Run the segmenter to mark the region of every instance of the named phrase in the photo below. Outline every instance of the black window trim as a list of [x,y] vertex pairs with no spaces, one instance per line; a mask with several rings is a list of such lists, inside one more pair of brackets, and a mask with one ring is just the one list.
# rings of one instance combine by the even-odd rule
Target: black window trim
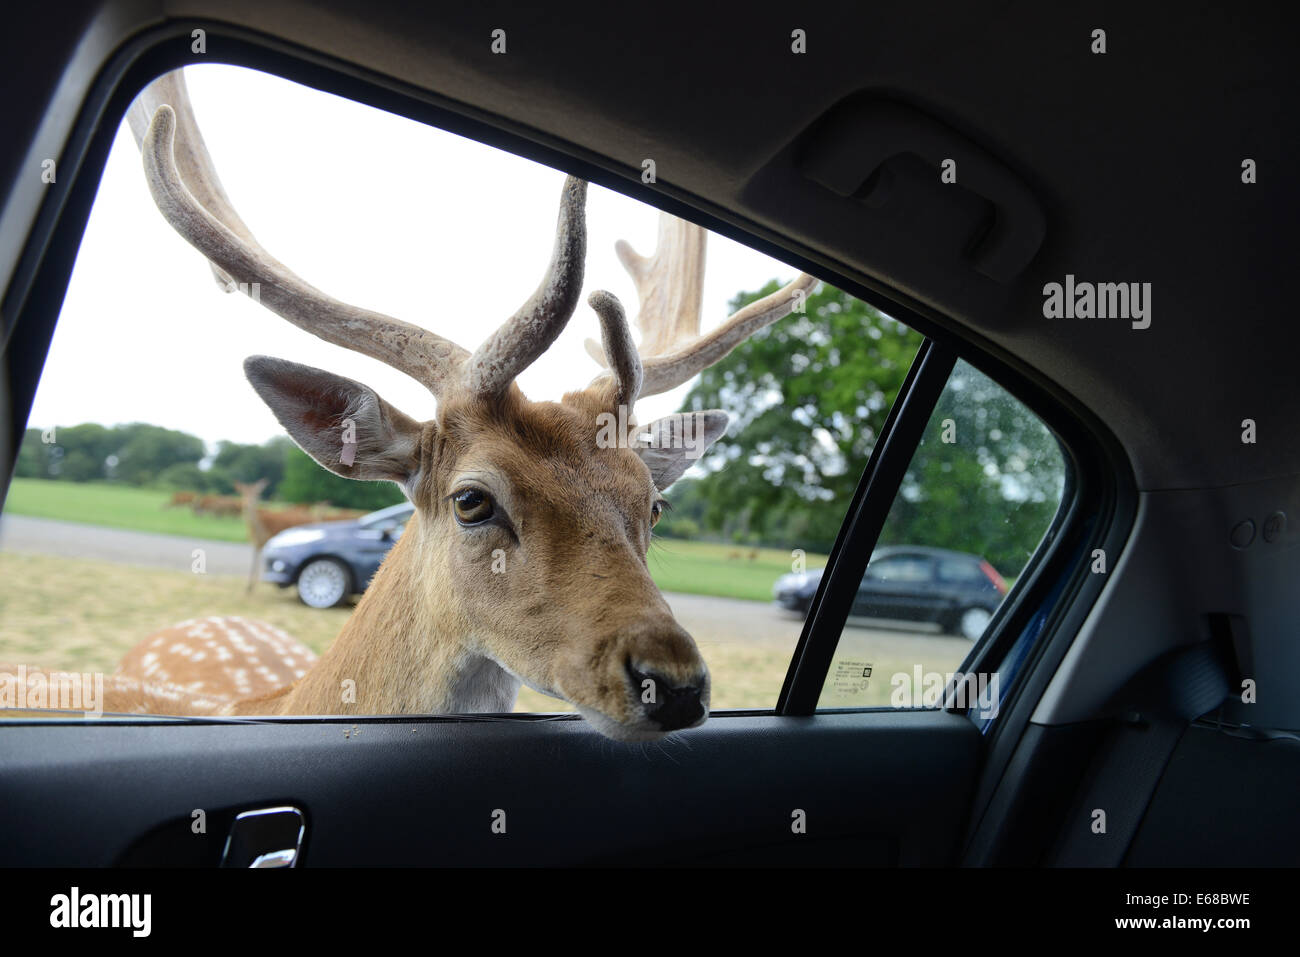
[[[909,462],[914,449],[893,426],[907,406],[906,435],[922,428],[946,379],[936,371],[961,358],[986,374],[1043,420],[1060,440],[1074,479],[1073,493],[1016,588],[995,617],[997,639],[980,643],[976,661],[1003,653],[1061,575],[1073,575],[1017,682],[1013,700],[1037,699],[1064,653],[1065,645],[1051,639],[1073,634],[1100,592],[1101,579],[1064,566],[1079,534],[1116,559],[1136,514],[1136,491],[1129,462],[1109,430],[1084,406],[1002,350],[965,330],[958,335],[945,315],[869,276],[853,278],[837,261],[666,183],[642,185],[639,168],[623,167],[550,136],[286,42],[225,23],[189,18],[153,26],[124,42],[92,79],[59,158],[59,182],[48,187],[0,305],[8,396],[14,399],[1,426],[10,432],[0,446],[15,458],[89,214],[115,134],[134,95],[156,75],[186,65],[224,63],[266,71],[296,82],[422,122],[578,176],[684,218],[835,284],[926,336],[863,476],[877,475],[876,488]],[[811,714],[828,664],[821,629],[813,640],[805,627],[774,714]],[[893,496],[873,495],[869,504],[857,494],[832,556],[841,551],[850,524],[855,530],[852,546],[863,545],[862,532],[876,524],[873,515],[892,504]],[[199,57],[190,53],[190,33],[198,25],[208,31],[208,54]],[[13,472],[13,460],[0,473],[0,510]],[[1019,713],[1007,733],[1023,727],[1028,713]],[[819,608],[828,583],[824,575],[814,606]],[[844,572],[859,560],[845,556]],[[830,604],[820,620],[833,619]]]

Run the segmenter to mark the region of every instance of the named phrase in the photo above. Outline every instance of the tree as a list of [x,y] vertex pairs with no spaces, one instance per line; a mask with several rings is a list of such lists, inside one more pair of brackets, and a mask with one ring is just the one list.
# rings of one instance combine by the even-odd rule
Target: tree
[[935,408],[882,530],[880,544],[926,544],[982,555],[1005,575],[1018,575],[1049,526],[1063,494],[1065,467],[1060,445],[1041,420],[989,378],[963,361],[958,362]]
[[204,442],[199,438],[190,434],[144,423],[133,423],[112,429],[117,439],[117,449],[107,457],[107,470],[109,477],[133,485],[150,485],[167,467],[179,463],[198,463],[206,453]]
[[85,424],[55,429],[53,435],[58,451],[51,449],[51,455],[57,459],[54,469],[54,478],[77,482],[104,479],[108,474],[107,460],[118,447],[119,439],[114,430],[94,423]]
[[172,490],[179,490],[203,492],[213,491],[209,485],[209,475],[196,464],[192,463],[176,463],[162,470],[156,478],[156,484],[161,487]]
[[[807,300],[807,313],[791,315],[756,334],[700,376],[684,402],[683,412],[719,406],[733,415],[727,435],[703,462],[709,474],[682,490],[686,515],[710,532],[732,540],[827,552],[834,542],[864,468],[921,340],[919,335],[841,290],[826,286]],[[947,383],[886,520],[879,543],[929,545],[982,555],[1007,575],[1017,575],[1049,526],[1062,495],[1065,467],[1059,444],[1038,418],[996,384],[965,362],[959,362]],[[772,284],[734,299],[733,310],[776,289]]]
[[[857,483],[922,338],[918,334],[843,291],[826,285],[806,300],[806,313],[790,315],[750,337],[719,363],[703,371],[683,403],[683,412],[720,407],[733,415],[727,435],[703,461],[710,474],[699,480],[696,491],[705,503],[701,517],[704,526],[732,540],[759,540],[776,545],[824,552],[832,546]],[[738,295],[729,306],[733,311],[779,288],[775,280],[759,290]]]
[[54,478],[51,470],[54,460],[50,453],[54,446],[42,440],[42,429],[28,428],[24,433],[15,462],[15,477],[24,478]]
[[264,495],[268,500],[277,496],[279,483],[283,480],[286,462],[293,443],[287,436],[277,436],[260,445],[241,444],[224,440],[218,443],[218,451],[212,463],[213,469],[235,481],[252,483],[264,478],[269,481]]

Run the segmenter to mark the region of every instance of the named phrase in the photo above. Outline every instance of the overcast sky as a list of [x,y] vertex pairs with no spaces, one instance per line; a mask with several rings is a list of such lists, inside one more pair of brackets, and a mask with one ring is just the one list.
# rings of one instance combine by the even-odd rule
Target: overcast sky
[[[563,174],[461,137],[254,71],[212,64],[185,70],[195,111],[227,193],[262,245],[308,281],[337,298],[414,322],[472,349],[533,293],[549,259]],[[28,425],[34,426],[144,421],[196,434],[206,439],[261,443],[282,430],[242,376],[241,360],[254,353],[284,357],[358,379],[418,420],[432,418],[435,404],[425,388],[381,363],[318,340],[241,295],[220,292],[203,258],[166,225],[147,192],[136,144],[124,122],[117,136],[85,234]],[[583,338],[599,338],[598,324],[584,298],[593,288],[609,289],[635,315],[636,291],[612,251],[616,239],[625,238],[643,255],[653,251],[658,210],[594,185],[587,201],[588,255],[583,303],[556,345],[517,380],[529,399],[553,399],[590,381],[599,369],[583,350]],[[739,290],[756,288],[773,278],[788,282],[798,271],[718,235],[709,235],[703,325],[705,332],[725,319],[727,301]],[[674,411],[690,385],[637,404],[641,421]]]

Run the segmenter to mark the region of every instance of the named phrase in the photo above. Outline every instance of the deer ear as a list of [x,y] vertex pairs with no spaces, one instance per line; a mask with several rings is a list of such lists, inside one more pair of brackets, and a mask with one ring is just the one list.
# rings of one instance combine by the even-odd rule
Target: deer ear
[[363,384],[319,369],[271,357],[253,356],[244,361],[246,377],[290,436],[318,464],[339,476],[359,480],[389,480],[408,488],[419,469],[420,424],[382,399],[376,392]]
[[674,414],[654,421],[636,431],[642,438],[635,450],[649,468],[657,489],[664,491],[704,454],[711,445],[725,433],[728,422],[728,414],[720,410],[708,410],[699,412]]

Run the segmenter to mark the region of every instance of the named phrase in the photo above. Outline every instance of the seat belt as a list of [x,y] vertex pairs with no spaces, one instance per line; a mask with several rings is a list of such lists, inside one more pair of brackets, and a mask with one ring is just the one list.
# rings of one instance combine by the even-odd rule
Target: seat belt
[[1191,721],[1218,707],[1230,692],[1235,665],[1230,649],[1218,637],[1171,651],[1146,667],[1107,705],[1107,711],[1118,707],[1123,711],[1117,725],[1105,738],[1084,778],[1084,789],[1065,820],[1057,844],[1044,863],[1066,867],[1113,867],[1121,865],[1172,755]]

